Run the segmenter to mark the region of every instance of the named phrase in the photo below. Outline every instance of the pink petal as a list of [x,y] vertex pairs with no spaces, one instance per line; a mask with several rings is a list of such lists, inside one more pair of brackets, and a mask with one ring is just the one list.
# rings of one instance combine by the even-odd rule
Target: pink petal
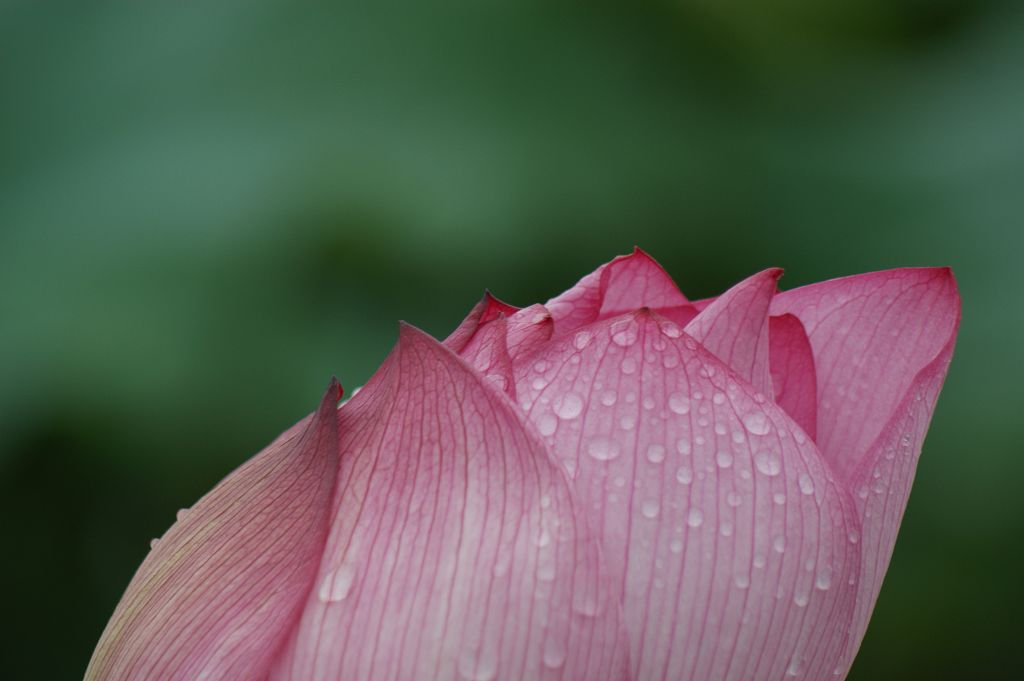
[[228,476],[171,527],[141,565],[108,624],[85,675],[87,680],[257,679],[266,676],[274,654],[293,629],[313,582],[326,538],[337,467],[336,405],[341,387],[333,380],[317,411],[282,435],[269,447]]
[[512,363],[506,342],[508,324],[505,316],[501,316],[481,326],[459,354],[465,361],[485,379],[515,399],[515,389],[512,374]]
[[554,322],[548,310],[543,305],[537,304],[518,311],[508,318],[508,327],[507,344],[509,355],[513,362],[522,357],[529,356],[541,345],[551,338],[554,328]]
[[640,249],[636,247],[632,254],[617,257],[580,280],[574,287],[545,304],[555,320],[557,334],[565,334],[592,322],[642,307],[648,307],[659,311],[663,309],[670,310],[669,317],[692,316],[689,303],[672,279],[656,261]]
[[790,314],[771,317],[769,321],[769,352],[771,376],[775,400],[813,440],[816,436],[817,402],[816,375],[812,350],[804,328],[798,318]]
[[545,346],[532,362],[515,365],[519,403],[574,479],[574,487],[600,534],[611,576],[620,584],[635,679],[712,680],[782,679],[788,671],[809,679],[829,679],[846,646],[853,609],[859,552],[847,537],[859,527],[848,494],[822,462],[813,444],[778,406],[766,399],[673,323],[642,310],[595,324]]
[[777,310],[797,314],[806,328],[815,358],[818,380],[818,443],[851,490],[862,522],[863,567],[848,661],[853,657],[865,631],[893,549],[930,419],[953,351],[961,307],[955,281],[948,268],[891,270],[830,281],[787,292],[776,297]]
[[685,331],[757,389],[767,395],[773,395],[769,370],[769,343],[768,310],[776,288],[776,282],[782,273],[782,269],[772,268],[754,275],[734,286],[716,299],[685,326]]
[[394,351],[371,382],[339,412],[342,456],[335,516],[318,580],[297,628],[270,678],[300,681],[364,679],[625,679],[629,647],[621,628],[621,614],[601,562],[599,548],[566,481],[541,441],[527,431],[508,399],[487,387],[465,363],[425,334],[406,326]]
[[468,315],[460,324],[443,342],[445,346],[455,352],[461,352],[472,337],[480,327],[501,316],[510,317],[520,309],[503,302],[493,296],[489,291],[485,291],[484,297],[473,307]]
[[776,296],[772,306],[772,314],[794,313],[806,330],[814,355],[818,386],[817,441],[820,450],[844,480],[850,477],[892,416],[920,371],[934,360],[955,335],[959,314],[959,300],[953,275],[945,268],[891,270],[833,280],[787,291]]

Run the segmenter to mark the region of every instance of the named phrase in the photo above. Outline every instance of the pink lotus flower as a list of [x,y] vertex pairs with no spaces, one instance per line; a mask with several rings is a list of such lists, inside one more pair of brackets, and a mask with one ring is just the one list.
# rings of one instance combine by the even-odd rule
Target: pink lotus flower
[[862,639],[891,554],[926,430],[949,363],[959,320],[958,292],[949,269],[901,269],[844,278],[778,293],[776,268],[753,275],[714,300],[689,302],[655,261],[640,251],[614,259],[547,304],[517,309],[487,296],[442,344],[404,324],[397,345],[368,385],[339,409],[340,386],[333,381],[317,410],[216,486],[166,532],[136,573],[95,650],[86,679],[364,680],[449,679],[698,680],[843,679]]

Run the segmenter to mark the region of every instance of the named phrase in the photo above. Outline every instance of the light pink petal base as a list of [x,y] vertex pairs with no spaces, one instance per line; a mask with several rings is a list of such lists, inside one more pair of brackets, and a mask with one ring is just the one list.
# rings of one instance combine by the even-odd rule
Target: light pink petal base
[[110,621],[93,656],[85,677],[89,681],[169,681],[263,679],[273,658],[293,628],[313,582],[325,542],[337,466],[336,406],[341,390],[335,380],[329,388],[317,412],[283,434],[276,441],[221,482],[166,532],[139,568]]
[[490,388],[460,359],[425,334],[406,326],[394,351],[371,382],[339,411],[342,455],[333,524],[316,583],[299,624],[270,679],[292,681],[558,679],[589,681],[628,679],[628,650],[618,605],[600,556],[600,549],[564,477],[539,439],[527,432],[506,396]]

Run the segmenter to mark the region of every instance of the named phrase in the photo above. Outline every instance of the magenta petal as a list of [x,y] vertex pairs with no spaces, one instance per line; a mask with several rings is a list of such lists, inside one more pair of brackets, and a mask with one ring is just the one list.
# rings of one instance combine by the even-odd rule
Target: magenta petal
[[563,335],[592,322],[643,307],[659,310],[670,309],[673,317],[689,313],[689,303],[672,279],[654,259],[637,247],[632,254],[620,256],[602,266],[579,281],[574,287],[545,304],[555,319],[556,334]]
[[812,349],[802,324],[795,315],[785,314],[778,316],[772,316],[769,321],[769,352],[771,376],[775,400],[812,439],[816,439],[817,399],[816,374]]
[[208,679],[260,679],[266,675],[275,655],[294,627],[314,580],[326,538],[337,466],[336,405],[341,389],[333,380],[316,413],[290,429],[266,449],[223,480],[165,533],[139,568],[105,630],[86,673],[86,680],[149,681]]
[[939,355],[955,336],[959,315],[959,299],[951,272],[945,268],[891,270],[838,279],[791,290],[777,295],[772,306],[772,314],[794,313],[806,330],[814,355],[818,386],[817,441],[820,450],[842,477],[848,479],[891,418],[917,375]]
[[823,463],[813,444],[785,413],[669,321],[644,310],[594,324],[542,348],[533,360],[515,365],[518,401],[574,480],[575,489],[600,534],[609,571],[620,586],[635,680],[783,679],[788,672],[810,680],[830,678],[846,647],[853,609],[860,550],[848,539],[859,527],[849,495]]
[[761,392],[767,395],[773,394],[769,369],[769,343],[768,310],[776,288],[776,282],[782,273],[782,269],[772,268],[754,275],[737,284],[717,298],[696,316],[685,328],[686,332]]
[[320,571],[300,622],[270,678],[300,681],[382,679],[575,679],[580,681],[627,679],[628,645],[623,634],[620,611],[602,563],[598,545],[566,480],[541,441],[525,427],[510,401],[489,387],[460,359],[422,332],[405,326],[396,347],[375,378],[340,411],[341,461],[334,519]]

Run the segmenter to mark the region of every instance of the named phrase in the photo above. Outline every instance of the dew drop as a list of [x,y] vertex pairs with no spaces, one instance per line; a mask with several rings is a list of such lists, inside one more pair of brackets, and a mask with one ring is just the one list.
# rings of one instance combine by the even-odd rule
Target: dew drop
[[554,405],[555,414],[560,418],[566,420],[570,420],[579,416],[582,412],[584,405],[582,397],[574,392],[567,392],[556,399]]
[[487,656],[481,655],[474,651],[464,651],[460,656],[458,664],[458,671],[461,677],[467,681],[491,681],[497,677],[497,661]]
[[721,392],[715,392],[712,399],[713,403],[717,405],[721,405],[725,402],[726,398],[725,394]]
[[660,328],[662,333],[669,338],[679,338],[682,334],[682,332],[678,325],[669,322],[667,323],[663,323]]
[[577,350],[583,350],[590,342],[592,335],[589,331],[581,331],[575,334],[573,342],[574,346]]
[[750,580],[749,575],[743,574],[737,574],[734,579],[737,588],[742,589],[747,589],[750,584]]
[[327,574],[321,583],[318,592],[318,599],[324,603],[338,602],[345,599],[350,592],[356,576],[355,566],[345,563]]
[[691,469],[685,466],[680,466],[676,472],[676,478],[679,483],[684,484],[690,484],[693,479],[693,473]]
[[653,500],[643,501],[641,507],[641,511],[644,517],[651,519],[656,518],[659,512],[659,504]]
[[733,462],[733,457],[732,453],[726,450],[720,450],[716,455],[716,462],[719,467],[724,468],[728,468],[732,466]]
[[635,359],[631,357],[627,357],[622,360],[620,367],[621,371],[625,374],[631,374],[635,373],[637,368],[637,364]]
[[700,509],[692,508],[688,511],[687,518],[687,523],[690,527],[695,528],[699,527],[702,525],[704,518],[703,513]]
[[611,326],[610,330],[612,342],[621,347],[629,347],[636,341],[638,334],[638,327],[636,322],[632,319],[626,319],[615,323]]
[[831,570],[827,568],[822,570],[817,574],[815,582],[815,587],[820,590],[825,591],[829,589],[831,585]]
[[152,539],[151,539],[149,544],[151,549],[155,549],[159,542],[159,538],[154,538]]
[[546,667],[554,669],[562,667],[566,660],[568,654],[565,643],[553,637],[549,637],[545,643],[543,657],[543,663]]
[[805,473],[801,473],[798,478],[799,487],[801,492],[806,495],[810,495],[814,493],[814,486],[813,481],[809,475]]
[[690,410],[690,400],[684,395],[677,393],[673,393],[669,398],[668,403],[670,410],[675,413],[681,415],[687,414]]
[[545,413],[539,417],[537,424],[538,432],[545,437],[553,435],[556,431],[558,426],[558,419],[553,415],[549,413]]
[[735,508],[740,506],[742,502],[742,498],[740,494],[731,490],[728,494],[727,492],[726,500],[729,506]]
[[675,368],[679,363],[679,359],[677,355],[672,353],[668,353],[664,355],[662,362],[663,366],[667,369]]
[[809,602],[809,594],[802,592],[798,592],[794,597],[794,603],[799,607],[805,607]]
[[682,553],[683,546],[683,542],[678,538],[673,538],[669,544],[669,548],[670,552],[677,555]]
[[759,472],[767,476],[772,477],[778,475],[781,471],[781,463],[779,458],[774,452],[768,451],[762,451],[754,455],[754,462],[756,467]]
[[591,439],[587,446],[587,452],[592,458],[603,461],[616,458],[620,452],[620,447],[618,443],[607,437],[601,436],[596,436]]
[[646,455],[649,462],[657,464],[663,462],[666,456],[666,451],[664,446],[660,444],[651,444],[647,449]]
[[755,554],[752,561],[755,568],[762,568],[766,566],[767,561],[766,557],[762,554]]
[[189,512],[191,510],[188,508],[180,508],[176,513],[176,518],[179,522],[183,520]]
[[776,505],[784,505],[786,501],[786,495],[782,492],[775,492],[773,495],[773,500]]
[[533,389],[539,391],[544,389],[547,385],[547,381],[540,377],[535,377],[532,382],[531,385]]
[[691,452],[691,444],[689,440],[685,438],[677,440],[676,449],[680,454],[684,456],[688,456]]
[[773,548],[775,552],[781,554],[785,552],[786,546],[786,541],[784,535],[776,535],[773,540]]
[[720,525],[720,532],[722,536],[727,537],[732,536],[734,529],[732,522],[728,521],[723,521]]
[[743,418],[744,427],[751,433],[757,435],[763,435],[768,433],[771,428],[768,418],[764,413],[758,411],[750,413]]
[[601,399],[601,403],[605,406],[613,406],[617,400],[617,396],[615,392],[610,390],[607,390],[602,394]]

